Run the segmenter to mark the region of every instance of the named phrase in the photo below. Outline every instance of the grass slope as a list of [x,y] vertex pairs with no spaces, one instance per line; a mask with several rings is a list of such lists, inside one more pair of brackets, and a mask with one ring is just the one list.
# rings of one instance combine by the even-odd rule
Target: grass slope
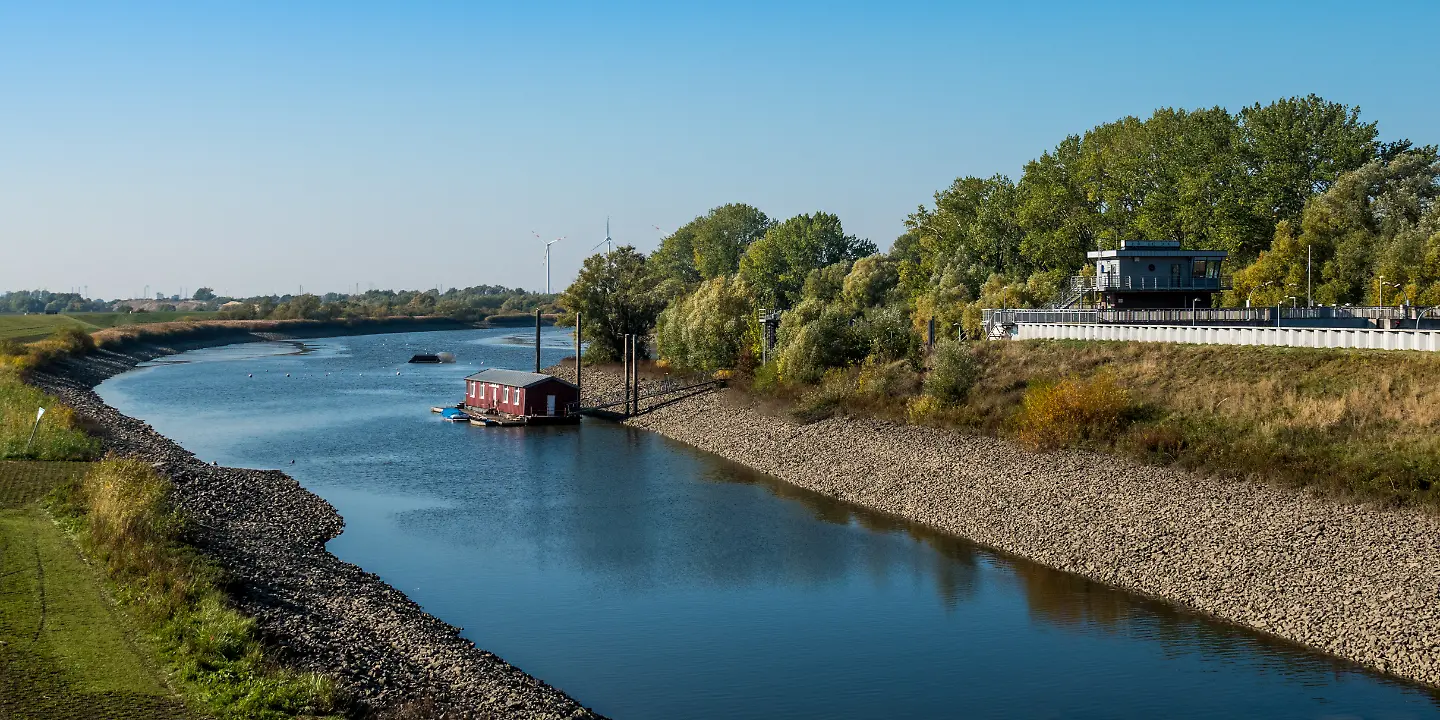
[[71,482],[86,470],[87,463],[10,462],[0,462],[0,718],[187,718],[193,716],[165,683],[133,642],[125,622],[108,601],[93,569],[86,564],[69,538],[38,508],[37,501],[57,485]]
[[872,415],[1008,437],[1042,446],[1077,445],[1215,474],[1241,476],[1309,488],[1342,498],[1418,504],[1440,509],[1440,421],[1440,353],[1271,347],[1037,340],[973,344],[951,397],[918,394],[936,375],[923,380],[905,363],[833,371],[820,386],[775,387],[761,394],[792,403],[790,413],[804,422],[840,412]]
[[30,342],[46,338],[59,328],[73,327],[89,332],[119,326],[168,322],[191,318],[198,320],[212,319],[218,314],[213,312],[175,312],[121,313],[104,312],[100,313],[81,313],[48,315],[40,314],[21,315],[11,314],[0,314],[0,339],[10,339],[20,342]]

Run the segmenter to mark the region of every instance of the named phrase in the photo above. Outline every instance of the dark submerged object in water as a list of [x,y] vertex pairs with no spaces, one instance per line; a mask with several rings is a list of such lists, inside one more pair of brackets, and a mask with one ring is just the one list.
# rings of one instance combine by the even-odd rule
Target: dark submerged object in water
[[455,357],[453,353],[445,352],[435,354],[416,354],[408,361],[409,363],[432,364],[447,363],[451,363],[455,362]]

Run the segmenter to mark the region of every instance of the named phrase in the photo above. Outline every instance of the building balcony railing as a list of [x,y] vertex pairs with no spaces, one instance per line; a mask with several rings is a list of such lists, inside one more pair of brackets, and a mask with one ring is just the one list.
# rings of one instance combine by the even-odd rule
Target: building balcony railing
[[1069,279],[1071,292],[1108,291],[1143,291],[1178,292],[1198,290],[1215,292],[1233,289],[1232,275],[1224,275],[1213,277],[1196,277],[1192,276],[1168,277],[1139,276],[1102,274],[1097,276],[1075,276]]

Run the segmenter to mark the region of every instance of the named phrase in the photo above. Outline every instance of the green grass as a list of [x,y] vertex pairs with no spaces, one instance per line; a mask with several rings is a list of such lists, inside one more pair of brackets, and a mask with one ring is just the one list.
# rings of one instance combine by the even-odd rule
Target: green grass
[[[55,399],[22,382],[17,372],[0,364],[0,458],[27,458],[47,460],[82,460],[94,458],[99,453],[99,443],[79,428],[72,413]],[[35,424],[37,409],[42,407],[47,410],[36,429]],[[34,443],[29,441],[34,429]]]
[[37,500],[55,487],[72,481],[86,470],[87,463],[0,462],[0,644],[0,718],[187,718],[193,716],[148,659],[145,646],[135,641],[133,631],[105,595],[101,581],[70,540],[37,505]]
[[65,313],[52,315],[36,314],[26,315],[0,314],[0,339],[10,339],[20,342],[31,342],[45,338],[59,328],[74,327],[89,332],[118,326],[168,322],[190,318],[198,320],[215,319],[219,313],[204,311],[189,312],[171,311],[165,312],[131,313],[102,312],[96,313]]
[[330,716],[340,710],[333,681],[315,674],[295,672],[276,665],[267,656],[253,619],[234,611],[220,586],[224,576],[220,568],[180,541],[186,519],[169,507],[170,484],[145,462],[108,458],[92,465],[81,480],[62,485],[46,499],[47,508],[74,534],[82,548],[103,569],[116,598],[144,632],[181,691],[221,719],[276,720],[299,717]]

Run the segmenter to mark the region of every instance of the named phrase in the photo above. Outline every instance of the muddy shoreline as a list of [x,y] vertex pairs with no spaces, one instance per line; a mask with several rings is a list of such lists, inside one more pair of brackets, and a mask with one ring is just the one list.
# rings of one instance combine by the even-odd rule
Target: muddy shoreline
[[108,406],[92,391],[96,385],[145,361],[191,349],[237,343],[363,333],[450,329],[427,325],[420,327],[358,328],[349,333],[328,325],[273,332],[229,330],[159,342],[132,342],[119,349],[100,349],[81,358],[64,358],[30,374],[27,380],[72,408],[108,451],[149,462],[174,483],[173,501],[191,520],[190,542],[226,570],[230,596],[241,611],[256,618],[264,639],[287,665],[332,676],[363,715],[452,718],[600,718],[571,697],[459,637],[461,629],[438,620],[381,579],[333,556],[324,545],[343,531],[344,522],[332,506],[283,473],[208,465],[147,425]]
[[[1440,517],[1420,510],[1399,510],[1338,502],[1299,491],[1252,482],[1223,480],[1100,454],[1074,451],[1036,453],[999,439],[862,418],[835,418],[805,425],[761,411],[737,392],[721,391],[679,399],[625,421],[813,491],[904,518],[1061,570],[1219,618],[1411,682],[1440,687]],[[615,373],[586,368],[586,396],[619,391],[621,382]],[[574,379],[572,362],[552,367],[554,374]]]

